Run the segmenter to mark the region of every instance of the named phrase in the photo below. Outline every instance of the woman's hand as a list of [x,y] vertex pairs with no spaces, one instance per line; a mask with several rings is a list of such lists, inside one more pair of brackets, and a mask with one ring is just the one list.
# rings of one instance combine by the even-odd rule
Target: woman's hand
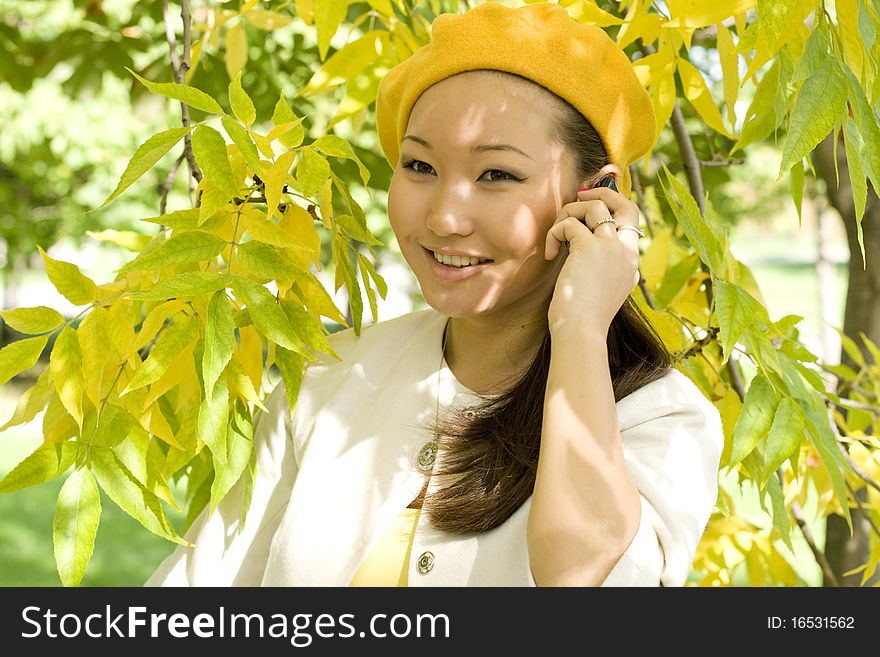
[[605,337],[612,320],[639,281],[639,264],[638,233],[629,229],[617,230],[615,224],[608,222],[597,226],[602,220],[613,219],[620,226],[627,224],[638,227],[639,214],[638,206],[619,193],[605,186],[577,192],[578,200],[565,205],[547,235],[545,246],[545,259],[552,260],[567,249],[567,256],[557,279],[548,314],[549,328],[552,334],[565,326],[578,326],[599,331]]

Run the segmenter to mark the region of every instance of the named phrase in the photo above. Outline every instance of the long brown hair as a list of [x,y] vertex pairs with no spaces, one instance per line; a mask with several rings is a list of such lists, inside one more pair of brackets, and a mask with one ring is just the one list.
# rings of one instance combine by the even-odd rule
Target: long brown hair
[[[436,428],[441,455],[434,467],[433,477],[438,477],[438,487],[424,500],[423,509],[433,527],[450,533],[463,534],[487,531],[505,522],[531,495],[534,488],[541,437],[544,396],[551,356],[550,332],[545,329],[542,341],[526,371],[512,386],[498,396],[484,397],[476,407],[456,409],[439,421]],[[606,342],[615,401],[668,373],[675,361],[639,307],[629,297],[610,324]],[[566,145],[574,161],[578,181],[592,179],[609,160],[600,137],[589,121],[565,100],[531,81],[518,75],[492,70],[492,74],[520,79],[552,96],[557,106],[551,129],[552,138]]]

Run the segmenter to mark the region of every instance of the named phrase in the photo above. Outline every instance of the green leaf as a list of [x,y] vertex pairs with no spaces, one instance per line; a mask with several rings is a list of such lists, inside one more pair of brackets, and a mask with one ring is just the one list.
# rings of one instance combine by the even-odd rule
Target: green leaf
[[659,310],[664,310],[675,298],[695,272],[699,269],[700,261],[699,255],[695,253],[685,257],[667,270],[654,297],[655,307]]
[[76,332],[66,325],[57,338],[51,353],[49,367],[54,384],[60,400],[67,411],[76,421],[81,429],[83,421],[83,409],[82,405],[85,388],[83,373],[82,353]]
[[750,454],[757,444],[769,433],[780,397],[763,373],[758,373],[753,379],[745,396],[742,409],[734,427],[733,442],[729,464],[730,470]]
[[7,474],[0,482],[0,493],[7,493],[22,489],[52,480],[64,473],[73,464],[77,454],[78,444],[70,441],[51,444],[44,444],[29,455]]
[[293,301],[289,299],[281,299],[281,305],[291,326],[302,341],[312,349],[338,358],[328,342],[322,323],[300,307]]
[[723,280],[712,278],[715,292],[715,311],[718,321],[720,332],[720,338],[723,354],[722,364],[727,362],[738,339],[747,328],[753,328],[758,322],[767,327],[770,323],[766,309],[745,290],[737,285]]
[[139,147],[132,156],[115,189],[99,207],[104,207],[117,197],[151,168],[167,153],[190,131],[190,127],[180,127],[163,131],[151,137]]
[[20,333],[34,335],[55,329],[62,325],[65,321],[64,317],[57,311],[45,306],[36,306],[0,311],[0,315],[9,326]]
[[802,203],[804,187],[804,171],[802,162],[797,162],[792,167],[790,171],[790,191],[798,214],[799,222],[799,229],[802,225]]
[[158,497],[143,486],[122,463],[111,449],[93,446],[90,452],[90,466],[101,488],[116,505],[151,532],[181,545],[191,545],[179,536],[170,522]]
[[188,231],[173,236],[155,249],[140,256],[119,269],[120,273],[143,270],[154,270],[179,264],[209,260],[220,254],[227,245],[226,241],[210,233],[202,231]]
[[846,115],[847,82],[838,59],[829,55],[822,67],[812,76],[805,81],[799,93],[790,117],[789,128],[782,151],[782,158],[777,181],[792,167],[794,163],[799,162],[813,150],[818,143],[822,141]]
[[798,402],[788,397],[783,397],[777,406],[764,451],[764,455],[762,467],[762,481],[766,481],[785,460],[790,457],[793,451],[798,449],[804,437],[805,421],[804,411]]
[[130,69],[125,68],[152,92],[166,97],[184,102],[191,107],[213,114],[224,114],[223,110],[213,98],[204,92],[192,86],[173,83],[157,83],[145,79]]
[[767,480],[767,489],[771,497],[773,513],[773,526],[780,534],[783,541],[790,550],[793,550],[790,534],[791,525],[788,510],[785,504],[784,493],[778,477],[774,476],[770,476]]
[[230,83],[228,89],[230,104],[234,115],[246,126],[253,124],[256,118],[256,111],[253,102],[241,85],[241,70]]
[[302,271],[288,260],[283,257],[279,250],[261,242],[253,240],[239,246],[237,253],[242,266],[259,278],[278,280],[292,280],[300,275]]
[[255,328],[265,337],[280,346],[305,356],[309,357],[289,323],[286,315],[273,295],[264,287],[247,278],[239,276],[233,276],[233,288],[239,299],[245,303]]
[[44,335],[15,341],[0,349],[0,385],[4,384],[13,377],[29,369],[35,365],[48,341],[49,335]]
[[857,237],[863,262],[863,270],[866,270],[866,258],[862,223],[867,202],[868,193],[866,179],[866,174],[862,167],[861,160],[867,157],[865,145],[855,123],[851,117],[847,116],[844,126],[845,142],[845,147],[849,176],[854,204],[857,233]]
[[687,188],[664,166],[666,177],[666,184],[661,181],[669,205],[692,247],[699,253],[701,259],[715,275],[724,277],[726,272],[724,253],[726,246],[725,232],[721,226],[713,222],[706,216],[702,216],[695,200]]
[[159,380],[177,356],[199,338],[198,321],[193,316],[171,324],[159,338],[147,358],[138,368],[124,389],[119,393],[120,397]]
[[204,399],[200,402],[198,420],[198,431],[201,438],[210,449],[215,459],[222,463],[226,463],[226,438],[229,409],[229,392],[225,376],[220,376],[214,384],[211,396]]
[[219,291],[212,296],[208,306],[205,333],[205,344],[202,362],[202,371],[206,397],[212,397],[214,385],[223,372],[232,357],[235,347],[234,324],[230,302],[224,289]]
[[844,351],[849,357],[860,369],[864,369],[867,367],[866,362],[856,342],[837,327],[832,326],[839,336],[841,340]]
[[298,395],[302,380],[304,359],[298,354],[280,347],[276,347],[276,363],[279,369],[285,389],[286,400],[289,408],[291,417]]
[[206,177],[223,193],[228,194],[228,199],[239,194],[239,186],[231,167],[228,157],[226,143],[221,134],[216,130],[204,125],[200,125],[194,130],[192,140],[193,150],[197,163]]
[[250,451],[250,456],[243,473],[243,478],[242,508],[240,521],[243,528],[246,523],[247,513],[251,504],[256,478],[256,450],[252,448]]
[[193,271],[178,274],[170,278],[163,280],[153,289],[145,292],[136,292],[131,294],[131,299],[144,300],[159,300],[163,301],[174,298],[183,298],[199,296],[203,294],[212,293],[225,287],[226,277],[222,274],[211,272]]
[[212,512],[232,487],[238,481],[249,461],[253,450],[253,428],[250,418],[240,409],[240,405],[236,403],[235,407],[233,421],[229,422],[226,437],[226,445],[227,449],[225,462],[221,462],[215,459],[215,476],[211,489],[211,508]]
[[94,476],[87,468],[80,468],[71,474],[64,482],[57,498],[57,506],[53,524],[53,538],[55,559],[60,580],[64,586],[78,586],[91,557],[101,514],[100,494]]
[[330,166],[327,160],[310,147],[304,147],[301,151],[301,158],[296,168],[296,178],[303,196],[310,197],[315,195],[324,183],[330,176]]
[[88,304],[95,300],[97,293],[97,287],[93,281],[82,273],[76,265],[51,258],[39,245],[38,250],[42,257],[47,276],[58,291],[73,304],[78,306]]
[[817,20],[806,42],[804,50],[795,68],[794,76],[787,82],[794,84],[810,78],[826,65],[829,54],[831,50],[830,33],[825,20]]
[[224,116],[221,121],[223,126],[227,133],[238,148],[251,170],[256,173],[260,172],[261,168],[259,153],[256,146],[245,129],[239,123],[228,117]]
[[199,225],[199,208],[191,208],[193,209],[180,210],[155,217],[140,219],[143,221],[166,226],[174,229],[183,228],[197,228]]
[[134,423],[132,418],[122,411],[119,415],[119,420],[111,424],[110,431],[117,430],[126,438],[117,442],[112,448],[115,455],[141,485],[176,510],[181,511],[167,482],[162,474],[165,458],[159,446],[159,441],[151,439],[148,434],[141,426]]
[[369,259],[358,252],[358,258],[362,267],[366,269],[370,276],[373,280],[379,293],[381,298],[385,299],[387,292],[387,285],[383,277],[378,273]]

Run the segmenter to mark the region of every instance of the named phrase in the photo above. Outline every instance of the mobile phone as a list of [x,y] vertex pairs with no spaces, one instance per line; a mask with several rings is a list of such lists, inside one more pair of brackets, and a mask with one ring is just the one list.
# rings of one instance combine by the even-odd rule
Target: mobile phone
[[619,191],[614,181],[613,176],[605,176],[602,180],[597,183],[596,187],[607,187],[611,189],[616,192],[620,192]]

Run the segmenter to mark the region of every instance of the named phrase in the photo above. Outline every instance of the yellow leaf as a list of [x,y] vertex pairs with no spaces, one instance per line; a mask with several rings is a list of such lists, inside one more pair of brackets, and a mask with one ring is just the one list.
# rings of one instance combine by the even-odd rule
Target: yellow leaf
[[314,21],[314,0],[295,0],[295,8],[296,6],[295,14],[302,19],[306,25],[311,26]]
[[0,311],[0,315],[9,327],[18,332],[30,335],[42,333],[53,330],[64,324],[65,319],[57,310],[44,306],[38,306]]
[[732,139],[736,139],[724,125],[720,113],[711,96],[701,73],[691,63],[684,59],[678,59],[678,74],[683,86],[684,94],[707,124],[715,130]]
[[18,374],[30,369],[36,364],[49,339],[49,335],[41,335],[34,338],[27,338],[13,342],[0,349],[0,385],[2,385]]
[[243,368],[250,378],[253,385],[258,391],[262,387],[263,366],[263,344],[259,334],[253,326],[239,328],[240,343],[238,352],[238,356],[241,362]]
[[229,85],[228,90],[230,102],[234,115],[246,126],[250,126],[256,119],[256,111],[253,102],[247,93],[243,88],[241,82],[241,71],[239,71]]
[[728,122],[732,126],[736,125],[735,105],[738,95],[739,86],[738,57],[732,37],[727,27],[719,22],[716,26],[717,32],[717,45],[723,77],[723,86]]
[[[654,43],[660,30],[661,18],[659,14],[646,11],[651,2],[647,0],[638,0],[632,4],[627,12],[624,22],[616,36],[617,43],[620,48],[625,48],[640,37],[644,43]],[[603,25],[610,25],[615,23],[602,23],[591,21],[581,21],[590,24]],[[582,2],[583,5],[591,5],[597,8],[593,2]]]
[[324,61],[332,39],[346,15],[349,0],[322,0],[314,6],[314,21],[317,33],[317,40],[320,60]]
[[270,218],[275,214],[283,192],[283,187],[286,181],[288,173],[294,160],[296,153],[295,151],[287,151],[278,157],[275,163],[270,166],[267,170],[264,170],[265,196],[267,205],[267,212],[266,216]]
[[310,96],[321,94],[337,86],[355,78],[387,51],[389,46],[389,34],[387,30],[376,30],[368,33],[334,53],[315,73],[304,88],[300,91],[299,95]]
[[262,410],[268,413],[268,410],[261,401],[251,379],[243,367],[237,355],[233,355],[226,373],[228,377],[228,382],[240,398],[248,403],[252,403]]
[[721,418],[724,437],[724,446],[720,460],[721,466],[728,465],[733,446],[733,433],[735,425],[742,408],[742,402],[736,390],[725,382],[721,382],[716,388],[722,388],[722,396],[720,400],[712,400],[718,410]]
[[319,265],[320,247],[320,237],[316,229],[314,218],[302,207],[294,203],[289,203],[286,207],[284,213],[281,217],[280,226],[294,238],[299,244],[307,249],[310,257],[315,263]]
[[99,241],[114,244],[133,252],[140,252],[151,241],[152,236],[146,235],[132,231],[119,231],[112,229],[106,229],[102,231],[85,231],[88,236]]
[[44,250],[38,246],[38,250],[43,260],[46,273],[52,283],[59,292],[72,303],[78,306],[88,304],[95,300],[96,294],[96,285],[90,278],[82,274],[80,270],[76,265],[54,259],[48,256]]
[[293,20],[290,16],[283,15],[275,11],[256,9],[252,9],[243,13],[245,19],[251,24],[260,29],[267,31],[272,31],[289,25]]
[[676,90],[674,76],[668,76],[660,79],[650,90],[655,112],[655,142],[664,128],[668,124],[674,110],[676,99]]
[[110,385],[114,382],[115,374],[120,366],[121,358],[116,352],[107,333],[107,311],[98,305],[87,315],[78,328],[77,333],[82,354],[82,370],[84,377],[85,391],[93,405],[97,408],[110,391]]
[[193,351],[196,343],[193,342],[182,350],[178,356],[174,358],[167,370],[159,379],[150,386],[148,397],[145,402],[145,406],[151,406],[174,387],[185,381],[190,382],[194,385],[198,385],[193,358]]
[[641,258],[640,270],[650,292],[656,291],[666,273],[669,254],[669,245],[672,229],[664,228],[660,230],[655,230],[654,236]]
[[244,68],[247,62],[248,54],[248,44],[243,22],[238,22],[226,29],[226,41],[225,62],[227,73],[230,79],[234,79]]
[[57,338],[50,356],[50,370],[55,387],[63,406],[76,421],[78,426],[82,429],[83,415],[82,401],[85,387],[82,368],[82,355],[77,333],[66,325]]
[[672,20],[665,24],[670,27],[684,27],[697,28],[721,22],[729,17],[752,8],[756,5],[757,0],[730,0],[720,3],[715,0],[666,0]]
[[148,407],[142,416],[140,422],[143,427],[153,435],[170,445],[178,449],[184,449],[174,437],[174,433],[161,411],[158,403],[155,403]]
[[54,393],[54,388],[49,370],[45,369],[34,385],[30,388],[18,399],[14,414],[0,429],[0,433],[13,426],[17,426],[30,421],[40,412],[44,409],[50,398]]
[[54,554],[60,579],[64,586],[78,586],[92,555],[93,549],[101,514],[100,494],[93,475],[87,468],[81,468],[74,471],[65,481],[58,495],[56,512],[53,522],[53,534]]

